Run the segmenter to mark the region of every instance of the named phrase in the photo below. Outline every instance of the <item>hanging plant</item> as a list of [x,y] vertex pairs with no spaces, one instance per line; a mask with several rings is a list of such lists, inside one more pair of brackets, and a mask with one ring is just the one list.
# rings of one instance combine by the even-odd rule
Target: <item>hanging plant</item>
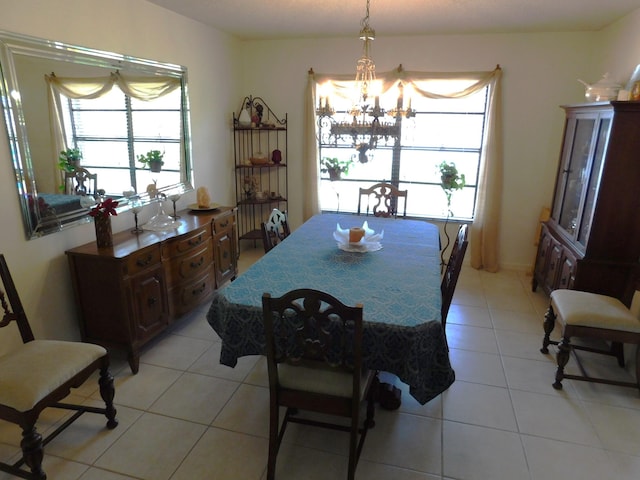
[[142,163],[147,167],[153,172],[160,172],[161,168],[164,164],[163,158],[165,153],[158,150],[149,150],[146,154],[137,156],[138,162]]
[[82,158],[82,153],[77,147],[72,149],[67,149],[60,152],[58,160],[58,168],[63,171],[72,172],[78,167],[80,162]]
[[447,217],[454,215],[450,208],[452,195],[454,191],[461,190],[465,185],[465,175],[459,173],[456,165],[452,162],[442,161],[438,167],[440,173],[441,185],[447,199]]
[[456,165],[452,162],[443,161],[438,166],[440,174],[441,186],[447,198],[447,216],[443,228],[444,234],[446,238],[446,242],[441,251],[441,273],[447,265],[447,263],[444,258],[444,254],[450,243],[450,238],[447,230],[448,220],[454,214],[451,210],[451,200],[452,196],[455,191],[463,189],[465,185],[465,175],[459,173]]
[[341,160],[335,157],[322,157],[320,164],[320,171],[323,173],[328,173],[331,181],[340,180],[342,174],[348,175],[349,169],[353,164],[353,159]]

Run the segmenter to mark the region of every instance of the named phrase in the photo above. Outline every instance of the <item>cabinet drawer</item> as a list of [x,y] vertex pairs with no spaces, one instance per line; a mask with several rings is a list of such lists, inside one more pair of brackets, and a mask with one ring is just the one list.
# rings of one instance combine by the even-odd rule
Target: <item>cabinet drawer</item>
[[163,256],[166,258],[172,258],[178,255],[182,254],[199,247],[206,243],[206,242],[211,236],[209,229],[206,225],[194,231],[171,240],[165,243],[164,247]]
[[161,262],[160,248],[159,245],[155,245],[135,252],[127,257],[124,268],[125,268],[125,275],[132,276]]
[[214,233],[217,234],[232,227],[235,222],[235,214],[231,213],[220,217],[214,220]]
[[198,249],[173,259],[170,261],[167,273],[170,287],[180,282],[206,273],[210,273],[212,269],[213,255],[213,250],[211,244],[211,240],[207,239],[203,245]]
[[209,299],[215,287],[215,280],[213,274],[207,274],[192,281],[184,283],[170,291],[170,307],[171,317],[175,318],[191,310],[196,306]]

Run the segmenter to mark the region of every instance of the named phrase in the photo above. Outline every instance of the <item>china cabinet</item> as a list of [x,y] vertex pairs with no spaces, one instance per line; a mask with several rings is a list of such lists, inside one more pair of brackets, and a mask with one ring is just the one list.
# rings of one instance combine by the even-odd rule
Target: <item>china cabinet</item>
[[238,237],[240,241],[247,240],[253,241],[255,245],[262,245],[260,227],[261,223],[267,221],[272,209],[287,210],[288,184],[287,161],[287,114],[282,118],[278,117],[260,97],[244,97],[239,113],[233,115],[235,176],[236,188],[236,201],[238,212]]
[[236,232],[236,207],[222,207],[213,211],[181,212],[179,227],[166,232],[146,231],[134,234],[127,230],[113,235],[113,247],[99,249],[94,241],[67,251],[83,341],[94,342],[109,347],[118,347],[127,350],[131,371],[138,372],[140,348],[164,330],[175,320],[211,298],[214,290],[237,275]]
[[629,305],[635,289],[633,279],[638,272],[640,256],[640,223],[636,216],[640,209],[640,102],[619,102],[615,101],[580,105],[564,106],[566,117],[563,142],[550,219],[542,225],[534,270],[533,290],[540,286],[546,293],[558,288],[576,289],[611,295]]

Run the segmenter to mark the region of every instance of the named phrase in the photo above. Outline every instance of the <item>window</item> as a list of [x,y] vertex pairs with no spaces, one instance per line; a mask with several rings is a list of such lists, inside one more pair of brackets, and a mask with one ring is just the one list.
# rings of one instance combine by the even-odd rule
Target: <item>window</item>
[[[334,157],[345,160],[353,157],[354,163],[340,182],[331,182],[327,174],[322,174],[319,196],[322,210],[329,211],[353,212],[357,211],[358,189],[380,181],[388,181],[408,190],[407,215],[412,217],[431,218],[444,218],[448,215],[446,197],[440,185],[439,164],[444,161],[454,163],[460,172],[465,175],[466,186],[453,194],[451,208],[455,218],[465,220],[474,218],[480,161],[484,141],[489,87],[485,86],[474,94],[457,98],[432,99],[416,94],[407,87],[403,93],[397,88],[392,88],[379,98],[380,106],[396,105],[410,107],[415,111],[415,118],[401,118],[399,139],[391,137],[379,140],[375,149],[367,151],[367,163],[360,163],[351,136],[333,137],[321,134],[328,129],[320,127],[319,158]],[[476,80],[432,80],[413,83],[421,90],[433,92],[447,92],[463,90]],[[350,123],[352,119],[348,112],[352,102],[348,99],[336,98],[331,96],[332,106],[336,111],[333,121]],[[393,122],[393,117],[385,116],[382,122]],[[317,118],[322,123],[330,120]]]
[[79,148],[83,155],[82,166],[91,172],[98,174],[98,188],[106,188],[106,195],[120,195],[131,186],[139,193],[146,191],[146,187],[158,179],[158,174],[144,168],[143,164],[137,161],[137,156],[142,155],[151,150],[161,150],[164,154],[162,172],[162,184],[176,184],[180,182],[181,142],[181,89],[175,89],[169,93],[148,101],[139,100],[124,94],[118,86],[114,86],[109,93],[94,99],[74,99],[62,97],[63,114],[67,145]]

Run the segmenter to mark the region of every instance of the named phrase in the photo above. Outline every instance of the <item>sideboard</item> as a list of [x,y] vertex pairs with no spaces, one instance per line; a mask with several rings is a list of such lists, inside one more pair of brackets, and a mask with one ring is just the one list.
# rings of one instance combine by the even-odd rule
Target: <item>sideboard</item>
[[94,241],[66,251],[79,315],[82,339],[105,346],[126,349],[132,372],[137,374],[141,347],[167,328],[174,321],[197,306],[210,299],[214,290],[237,275],[236,207],[223,207],[210,211],[180,211],[180,227],[164,232],[144,231],[135,235],[128,230],[115,234],[113,247],[99,249]]

